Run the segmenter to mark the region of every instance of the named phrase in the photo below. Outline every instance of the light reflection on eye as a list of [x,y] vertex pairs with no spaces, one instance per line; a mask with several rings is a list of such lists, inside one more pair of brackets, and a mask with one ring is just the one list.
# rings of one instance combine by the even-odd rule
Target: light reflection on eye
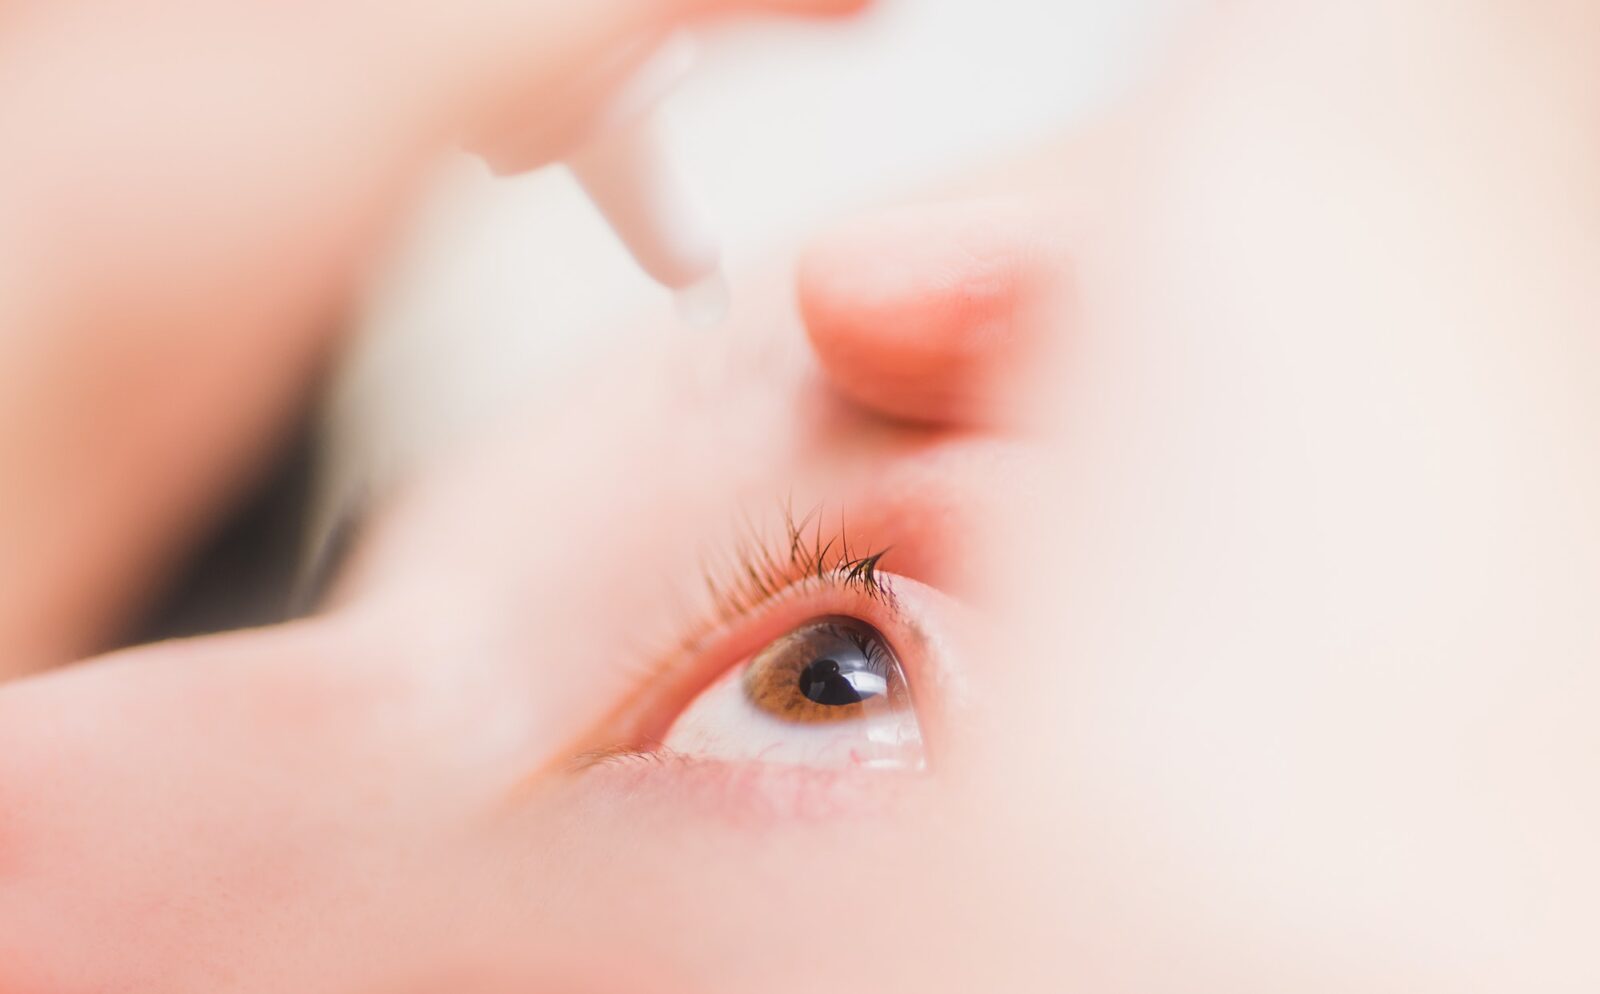
[[902,667],[883,635],[863,621],[841,615],[809,620],[769,644],[749,660],[702,693],[671,727],[664,744],[675,752],[707,757],[831,767],[850,766],[889,769],[919,769],[924,765],[921,732]]

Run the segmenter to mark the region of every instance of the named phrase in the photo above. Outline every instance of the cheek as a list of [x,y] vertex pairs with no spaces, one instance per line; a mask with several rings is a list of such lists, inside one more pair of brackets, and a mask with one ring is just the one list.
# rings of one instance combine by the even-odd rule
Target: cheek
[[[498,861],[501,890],[517,896],[497,910],[508,956],[519,955],[534,989],[555,989],[550,981],[580,976],[598,992],[637,990],[707,994],[740,991],[786,992],[981,989],[944,986],[937,973],[949,967],[916,936],[952,915],[947,902],[932,897],[948,891],[948,878],[927,868],[948,864],[940,832],[920,830],[923,790],[881,797],[877,812],[798,811],[775,796],[795,790],[794,773],[768,780],[763,773],[708,764],[686,773],[657,765],[602,767],[556,785],[506,829],[504,839],[519,855]],[[814,793],[836,795],[843,775],[804,771]],[[503,873],[508,864],[520,867],[521,878]],[[535,936],[560,936],[557,944],[542,943]]]
[[157,706],[147,695],[114,693],[115,674],[90,669],[6,691],[1,708],[0,810],[5,811],[0,854],[0,990],[88,991],[118,983],[159,987],[173,983],[174,964],[197,958],[192,950],[214,944],[223,918],[214,907],[221,882],[234,900],[250,900],[262,891],[274,866],[261,856],[232,865],[223,853],[242,840],[234,816],[239,799],[232,784],[214,774],[236,745],[225,729],[204,739],[187,733],[194,718]]
[[224,641],[191,660],[185,647],[159,647],[0,690],[0,990],[69,992],[113,989],[199,991],[216,972],[278,980],[277,989],[320,987],[341,968],[329,938],[335,935],[380,939],[394,914],[367,896],[416,835],[384,764],[393,749],[356,748],[360,718],[347,696],[328,690],[321,678],[299,680],[292,656],[268,640],[259,671]]

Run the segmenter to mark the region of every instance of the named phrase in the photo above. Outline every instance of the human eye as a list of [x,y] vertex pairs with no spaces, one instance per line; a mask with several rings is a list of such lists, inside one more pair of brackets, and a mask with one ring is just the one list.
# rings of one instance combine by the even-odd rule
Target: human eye
[[617,756],[641,755],[765,768],[913,771],[926,767],[924,715],[942,682],[932,675],[942,670],[942,640],[933,636],[939,595],[914,580],[885,571],[882,551],[859,555],[843,540],[844,528],[825,528],[816,515],[797,523],[788,520],[777,541],[747,539],[713,582],[714,616],[676,661],[646,678],[650,704],[645,719],[633,725],[648,747],[609,751]]
[[888,638],[872,624],[847,614],[808,618],[777,637],[704,691],[673,724],[664,741],[666,748],[685,755],[815,766],[914,770],[923,766],[922,733],[905,672]]

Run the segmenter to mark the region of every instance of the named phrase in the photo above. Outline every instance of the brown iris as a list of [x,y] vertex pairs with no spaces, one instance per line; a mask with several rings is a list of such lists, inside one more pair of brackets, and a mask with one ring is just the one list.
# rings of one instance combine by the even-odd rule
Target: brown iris
[[743,675],[743,690],[750,702],[770,715],[794,722],[835,722],[859,719],[909,705],[902,669],[884,637],[870,625],[850,617],[830,616],[808,621],[768,645],[751,660]]

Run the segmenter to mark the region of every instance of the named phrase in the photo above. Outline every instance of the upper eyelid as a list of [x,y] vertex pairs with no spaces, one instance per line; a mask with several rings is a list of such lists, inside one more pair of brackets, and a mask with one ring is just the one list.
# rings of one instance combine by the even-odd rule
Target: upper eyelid
[[776,542],[746,517],[732,547],[731,560],[702,559],[702,575],[711,600],[712,617],[692,627],[684,645],[691,646],[704,632],[754,614],[779,594],[808,580],[859,590],[898,613],[892,589],[881,581],[878,570],[888,546],[858,557],[850,547],[847,524],[841,511],[837,529],[828,529],[824,522],[824,509],[819,505],[797,520],[790,506],[784,505],[782,518],[784,535]]
[[669,649],[644,665],[633,680],[634,688],[600,726],[612,733],[592,743],[604,747],[617,744],[617,734],[630,745],[649,741],[664,712],[675,698],[680,709],[713,677],[710,664],[733,665],[739,657],[760,648],[762,634],[782,634],[775,629],[789,613],[797,624],[814,604],[821,612],[861,615],[881,629],[911,627],[891,582],[878,569],[886,548],[860,555],[847,540],[847,523],[840,513],[836,531],[829,527],[821,507],[797,519],[784,506],[781,537],[770,528],[765,534],[747,518],[722,563],[701,561],[711,605],[681,631],[682,637]]
[[[713,620],[699,627],[670,654],[658,662],[657,671],[674,668],[678,659],[704,655],[713,649],[713,644],[732,631],[749,626],[760,619],[763,630],[770,625],[770,617],[788,615],[790,604],[809,604],[821,598],[851,597],[853,604],[842,603],[824,613],[864,616],[868,613],[857,598],[863,598],[873,605],[872,613],[883,616],[883,623],[899,626],[907,623],[906,614],[888,576],[874,576],[874,586],[870,593],[841,571],[824,571],[821,575],[805,574],[763,597],[740,605],[731,612],[718,614]],[[783,633],[775,631],[772,638]]]

